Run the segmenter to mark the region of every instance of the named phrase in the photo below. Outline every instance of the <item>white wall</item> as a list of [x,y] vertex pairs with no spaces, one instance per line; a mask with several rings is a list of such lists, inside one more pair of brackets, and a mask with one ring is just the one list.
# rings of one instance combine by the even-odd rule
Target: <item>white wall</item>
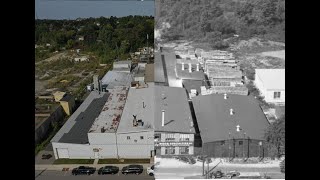
[[[255,85],[259,90],[261,94],[264,98],[267,103],[285,103],[285,90],[269,90],[264,87],[262,82],[260,78],[255,73],[255,82],[254,80]],[[278,99],[274,99],[274,92],[281,92],[280,94],[280,98]]]
[[[151,151],[154,150],[154,132],[152,131],[146,131],[146,132],[126,133],[117,134],[118,150],[118,151],[120,158],[150,158],[151,154]],[[131,136],[130,137],[128,141],[127,136]],[[143,139],[140,139],[140,136],[143,136]]]
[[52,144],[54,152],[55,159],[58,159],[57,148],[64,148],[68,149],[69,155],[71,160],[72,159],[93,159],[94,157],[94,155],[93,150],[91,146],[87,144],[76,144],[64,143],[60,143],[52,142]]
[[[269,103],[285,103],[285,91],[283,90],[267,90],[265,97],[265,101]],[[274,92],[280,92],[280,98],[276,99],[274,99]]]

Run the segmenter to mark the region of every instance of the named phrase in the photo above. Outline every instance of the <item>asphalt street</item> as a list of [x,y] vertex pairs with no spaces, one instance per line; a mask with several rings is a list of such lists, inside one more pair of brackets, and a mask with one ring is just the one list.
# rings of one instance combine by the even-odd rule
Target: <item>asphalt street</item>
[[146,180],[154,180],[154,177],[147,175],[145,171],[142,174],[138,175],[133,174],[127,175],[123,175],[120,173],[113,175],[98,175],[96,171],[95,174],[89,175],[81,175],[73,176],[70,171],[35,171],[35,179],[38,180],[87,180],[85,179],[94,180],[103,180],[107,179],[118,180],[123,180],[127,179],[134,180],[141,180],[139,179]]

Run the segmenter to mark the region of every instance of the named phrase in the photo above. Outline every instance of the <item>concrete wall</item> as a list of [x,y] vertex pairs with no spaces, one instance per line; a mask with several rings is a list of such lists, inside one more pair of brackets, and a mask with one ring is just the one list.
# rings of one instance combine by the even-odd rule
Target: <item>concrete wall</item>
[[93,149],[94,148],[99,148],[99,158],[117,158],[118,156],[117,152],[116,137],[115,133],[88,133],[88,136],[89,142]]
[[70,159],[94,159],[94,154],[93,147],[88,144],[80,144],[62,143],[52,142],[52,145],[54,153],[55,159],[58,159],[58,156],[57,149],[61,148],[65,148],[68,149]]
[[[206,143],[204,143],[203,148],[205,154],[211,157],[239,157],[243,157],[243,151],[244,153],[244,157],[248,157],[248,151],[249,153],[249,157],[258,157],[260,153],[260,156],[268,157],[267,148],[263,146],[264,145],[260,146],[259,145],[260,140],[249,140],[249,148],[248,145],[248,139],[242,140],[244,139],[239,139],[233,140],[225,140],[223,145],[222,141],[218,141]],[[241,141],[244,143],[241,145],[239,145],[239,141]]]
[[36,144],[41,142],[45,136],[49,133],[48,131],[52,125],[53,122],[58,122],[58,121],[63,119],[64,118],[64,114],[63,110],[61,106],[60,106],[52,113],[51,113],[49,117],[43,121],[39,127],[35,129],[35,142]]
[[[151,158],[151,151],[155,150],[154,149],[154,132],[152,131],[146,131],[146,132],[126,133],[117,134],[117,140],[119,157],[122,158]],[[139,138],[143,135],[143,139]],[[130,136],[130,139],[127,139],[128,136]]]

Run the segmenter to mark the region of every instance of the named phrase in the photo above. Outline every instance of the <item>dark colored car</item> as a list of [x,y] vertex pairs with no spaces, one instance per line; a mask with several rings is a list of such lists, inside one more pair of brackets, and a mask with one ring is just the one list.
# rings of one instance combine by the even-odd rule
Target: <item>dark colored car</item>
[[143,166],[141,165],[131,165],[123,167],[122,172],[122,174],[126,175],[129,174],[137,174],[137,175],[142,173],[143,171]]
[[74,168],[72,171],[72,175],[77,175],[81,174],[90,175],[95,173],[96,169],[97,168],[85,166],[79,166],[78,168]]
[[117,174],[119,171],[119,167],[113,166],[107,166],[103,167],[98,170],[98,174],[100,175],[109,174]]
[[224,173],[221,172],[221,170],[217,170],[219,171],[214,171],[216,172],[211,173],[211,177],[214,178],[220,178],[224,177]]
[[42,159],[49,159],[53,156],[50,154],[43,154],[42,157]]
[[228,178],[238,177],[240,174],[238,171],[231,171],[227,173],[226,176]]

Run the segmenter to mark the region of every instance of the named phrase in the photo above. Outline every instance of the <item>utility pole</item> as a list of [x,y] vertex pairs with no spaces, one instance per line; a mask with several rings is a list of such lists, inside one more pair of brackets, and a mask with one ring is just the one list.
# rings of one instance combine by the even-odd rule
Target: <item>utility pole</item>
[[244,131],[243,143],[242,147],[243,145],[243,160],[245,160],[245,156],[244,152],[245,148],[244,149],[245,143],[244,145],[245,139],[245,137],[246,133]]

